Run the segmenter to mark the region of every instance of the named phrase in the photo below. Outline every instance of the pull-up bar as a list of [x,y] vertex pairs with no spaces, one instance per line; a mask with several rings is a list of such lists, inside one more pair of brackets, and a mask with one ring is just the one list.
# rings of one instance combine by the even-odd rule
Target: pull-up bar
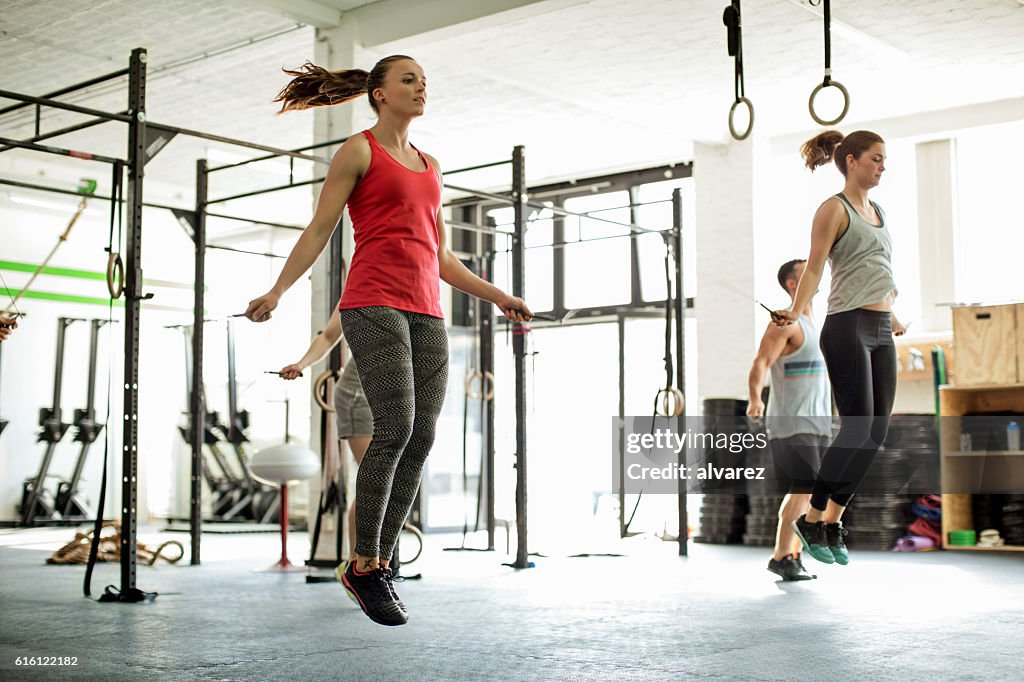
[[[97,77],[83,82],[48,93],[41,97],[46,100],[93,86],[103,82],[129,74],[129,69],[125,68],[106,75]],[[6,107],[0,110],[0,115],[27,107],[30,103],[23,103]]]

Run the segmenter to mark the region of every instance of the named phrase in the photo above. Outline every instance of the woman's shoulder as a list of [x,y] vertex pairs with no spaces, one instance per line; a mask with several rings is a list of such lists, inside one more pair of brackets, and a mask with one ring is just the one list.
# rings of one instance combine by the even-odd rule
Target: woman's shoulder
[[344,142],[335,155],[334,162],[341,165],[344,169],[353,172],[358,176],[362,175],[369,167],[372,156],[371,148],[367,137],[359,133],[351,136]]

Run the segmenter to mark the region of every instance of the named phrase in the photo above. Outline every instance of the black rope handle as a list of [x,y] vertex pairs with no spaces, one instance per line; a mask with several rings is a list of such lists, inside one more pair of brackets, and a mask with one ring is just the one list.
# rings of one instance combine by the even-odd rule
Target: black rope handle
[[[751,101],[745,97],[742,49],[742,28],[741,21],[740,0],[732,0],[731,4],[725,8],[723,15],[723,22],[727,27],[728,54],[734,57],[734,102],[730,109],[728,120],[730,133],[735,140],[742,141],[751,135],[754,123],[754,109]],[[747,127],[743,132],[737,130],[734,121],[735,113],[741,104],[746,105],[749,115]]]
[[[823,2],[824,48],[824,75],[822,83],[816,86],[812,92],[808,104],[810,114],[813,120],[823,126],[833,126],[843,120],[849,111],[850,97],[848,90],[839,82],[832,80],[831,61],[831,34],[830,27],[831,23],[830,0],[820,0],[816,2],[809,0],[812,6],[817,6]],[[820,91],[829,87],[835,87],[842,93],[844,100],[843,110],[835,119],[829,120],[821,118],[817,113],[814,106],[816,97]]]

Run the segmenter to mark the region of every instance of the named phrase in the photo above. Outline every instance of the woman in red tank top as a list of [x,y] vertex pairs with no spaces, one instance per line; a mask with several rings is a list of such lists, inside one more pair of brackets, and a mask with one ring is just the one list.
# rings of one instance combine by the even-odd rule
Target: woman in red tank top
[[533,318],[524,301],[509,295],[470,272],[448,249],[440,204],[442,184],[438,161],[410,144],[408,134],[411,121],[424,113],[427,89],[423,70],[413,59],[398,54],[379,61],[370,72],[359,70],[329,71],[308,63],[298,70],[285,72],[295,77],[278,95],[283,111],[338,104],[366,94],[379,119],[372,128],[349,138],[334,157],[322,188],[315,215],[293,249],[273,289],[250,302],[245,315],[254,322],[268,321],[285,291],[312,266],[327,245],[347,203],[352,221],[356,248],[339,308],[342,325],[373,415],[374,435],[358,471],[356,491],[356,560],[338,568],[338,576],[348,592],[370,618],[383,625],[401,625],[407,621],[407,610],[394,590],[389,564],[398,535],[418,490],[423,464],[431,447],[446,388],[448,365],[447,337],[440,304],[439,279],[468,294],[495,303],[507,318],[518,323]]

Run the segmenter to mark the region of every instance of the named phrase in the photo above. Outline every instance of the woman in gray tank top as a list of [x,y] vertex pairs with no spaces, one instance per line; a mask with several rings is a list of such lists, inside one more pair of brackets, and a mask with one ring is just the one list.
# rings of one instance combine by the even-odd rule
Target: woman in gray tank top
[[878,185],[885,168],[885,145],[879,134],[859,130],[845,137],[836,131],[825,131],[804,144],[801,151],[809,170],[833,161],[846,180],[843,192],[824,201],[813,219],[810,252],[791,309],[775,311],[776,324],[792,325],[817,290],[826,259],[831,263],[832,283],[820,340],[836,404],[842,418],[840,431],[823,457],[811,498],[811,510],[792,524],[808,553],[823,563],[849,563],[841,519],[847,505],[866,474],[887,433],[896,387],[897,359],[893,337],[906,331],[892,313],[892,304],[898,292],[892,272],[892,241],[883,210],[868,198],[869,191]]

